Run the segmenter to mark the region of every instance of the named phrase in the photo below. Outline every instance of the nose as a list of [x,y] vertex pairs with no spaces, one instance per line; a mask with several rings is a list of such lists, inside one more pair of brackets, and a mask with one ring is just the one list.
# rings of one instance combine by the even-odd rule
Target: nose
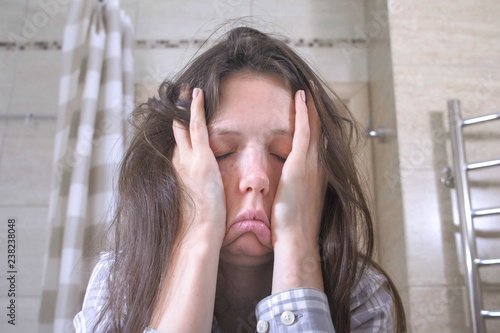
[[269,186],[270,184],[267,167],[267,162],[265,157],[265,153],[263,153],[256,151],[252,151],[247,154],[242,167],[242,172],[239,189],[243,193],[251,193],[249,192],[261,193],[265,196],[269,191]]

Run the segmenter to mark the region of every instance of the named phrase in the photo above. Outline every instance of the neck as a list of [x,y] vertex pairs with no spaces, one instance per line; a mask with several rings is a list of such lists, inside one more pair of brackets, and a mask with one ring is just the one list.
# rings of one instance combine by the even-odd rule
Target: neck
[[271,294],[272,282],[273,260],[260,266],[245,267],[224,263],[220,263],[215,306],[215,314],[220,325],[225,332],[237,332],[236,328],[240,328],[244,327],[252,332],[255,327],[256,323],[254,311],[258,302]]

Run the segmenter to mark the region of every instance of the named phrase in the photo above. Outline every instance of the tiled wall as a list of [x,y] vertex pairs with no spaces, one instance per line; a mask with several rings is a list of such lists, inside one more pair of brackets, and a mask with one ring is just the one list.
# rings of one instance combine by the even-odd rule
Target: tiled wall
[[[15,218],[17,242],[16,252],[17,284],[16,289],[17,317],[15,328],[7,324],[5,313],[0,323],[0,332],[35,332],[41,293],[42,260],[48,238],[47,214],[55,124],[55,120],[33,121],[28,124],[23,120],[0,120],[0,240],[2,252],[0,290],[0,303],[3,309],[7,304],[7,281],[5,277],[6,265],[6,238],[8,218]],[[4,47],[0,49],[0,114],[54,114],[56,109],[60,66],[60,53],[56,50],[37,50],[23,51],[19,49],[8,50]],[[8,41],[9,34],[23,35],[21,29],[25,26],[33,23],[33,15],[42,11],[35,0],[1,0],[0,5],[0,42]],[[47,21],[35,21],[40,26],[30,32],[31,41],[42,40],[52,41],[61,39],[62,33],[60,26],[64,20],[62,6],[60,12]]]
[[[121,6],[130,16],[135,27],[136,39],[144,41],[149,45],[162,45],[157,40],[170,42],[178,47],[138,47],[135,53],[135,73],[138,102],[144,101],[147,97],[144,92],[181,68],[195,52],[197,46],[188,46],[190,38],[204,39],[214,27],[232,18],[251,15],[247,20],[263,30],[288,36],[296,47],[329,82],[344,83],[367,82],[366,49],[354,49],[355,43],[363,43],[363,38],[355,30],[364,21],[364,1],[321,0],[307,1],[224,0],[212,1],[185,0],[181,2],[148,0],[121,0]],[[7,230],[4,222],[13,216],[17,221],[18,255],[17,320],[16,328],[8,327],[4,319],[0,321],[0,332],[36,332],[38,311],[40,304],[42,269],[42,261],[48,240],[47,217],[55,120],[34,120],[27,124],[22,120],[0,120],[0,241],[4,249]],[[15,37],[17,44],[0,45],[0,114],[55,114],[57,104],[61,54],[57,47],[61,44],[67,0],[0,0],[0,43],[9,42]],[[6,278],[0,279],[0,304],[6,304]]]
[[[306,57],[310,62],[323,76],[329,82],[367,82],[366,51],[352,53],[353,39],[357,37],[354,29],[364,21],[364,1],[330,1],[324,0],[306,1],[220,0],[215,2],[190,0],[183,2],[183,6],[170,2],[144,0],[126,7],[128,12],[136,17],[136,39],[141,40],[161,40],[168,39],[174,43],[188,41],[192,39],[203,40],[216,28],[222,26],[218,31],[218,35],[232,25],[240,23],[248,23],[265,31],[288,37],[298,52]],[[135,54],[135,75],[138,92],[139,102],[148,95],[143,92],[149,86],[158,84],[164,79],[173,75],[186,64],[197,50],[197,46],[184,47],[145,49],[136,49]],[[243,18],[234,22],[230,20],[238,17]],[[122,1],[122,7],[126,6],[127,1]]]
[[[400,169],[403,206],[411,323],[413,332],[470,332],[469,321],[463,300],[464,296],[463,268],[460,251],[457,247],[460,241],[453,223],[452,198],[450,191],[440,183],[441,169],[450,163],[447,111],[446,101],[451,98],[461,99],[463,106],[463,113],[466,118],[500,111],[500,3],[495,0],[478,2],[472,1],[418,1],[406,0],[389,2],[394,6],[390,12],[390,29]],[[467,157],[470,163],[500,157],[500,123],[496,122],[476,129],[466,129]],[[500,169],[494,168],[471,176],[473,188],[473,208],[480,208],[500,205]],[[480,255],[500,257],[499,216],[488,219],[477,219],[476,227],[480,230],[478,244]],[[500,308],[498,269],[483,268],[483,281],[491,282],[486,286],[485,301],[489,308]],[[499,332],[500,321],[487,321],[489,332]]]

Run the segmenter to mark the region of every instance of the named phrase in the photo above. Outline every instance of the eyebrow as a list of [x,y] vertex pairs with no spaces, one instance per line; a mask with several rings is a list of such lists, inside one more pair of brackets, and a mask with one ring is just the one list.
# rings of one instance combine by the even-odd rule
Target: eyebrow
[[[221,128],[209,128],[209,131],[211,135],[222,136],[241,136],[241,133],[238,131]],[[283,128],[279,128],[271,130],[271,134],[273,135],[282,136],[286,136],[293,137],[292,133],[288,130]]]

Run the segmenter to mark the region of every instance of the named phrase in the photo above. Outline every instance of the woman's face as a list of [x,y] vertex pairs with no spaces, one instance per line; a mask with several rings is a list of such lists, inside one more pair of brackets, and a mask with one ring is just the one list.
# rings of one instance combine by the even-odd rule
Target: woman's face
[[271,76],[246,73],[238,73],[224,80],[221,89],[220,109],[209,126],[210,145],[218,161],[226,198],[226,232],[221,251],[221,261],[238,265],[256,265],[269,262],[274,255],[271,241],[270,220],[272,207],[284,163],[291,150],[295,119],[294,102],[290,91],[277,79]]

